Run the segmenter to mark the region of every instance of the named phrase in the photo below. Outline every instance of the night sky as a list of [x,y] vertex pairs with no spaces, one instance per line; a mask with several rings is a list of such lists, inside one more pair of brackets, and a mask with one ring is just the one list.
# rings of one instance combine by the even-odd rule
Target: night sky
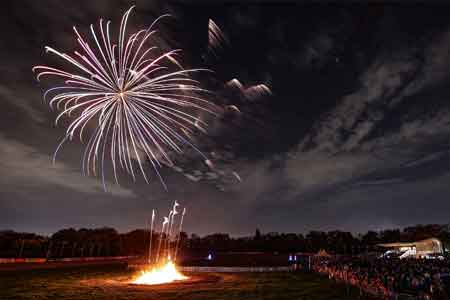
[[[338,229],[358,232],[426,223],[449,223],[450,217],[450,5],[349,5],[306,3],[294,5],[246,4],[210,4],[192,1],[117,1],[9,0],[2,2],[0,25],[2,36],[0,49],[0,228],[49,234],[63,227],[93,227],[110,226],[122,231],[144,227],[152,208],[166,211],[175,199],[187,206],[186,231],[199,233],[228,232],[236,235],[251,234],[257,228],[264,232],[274,231],[295,232]],[[54,121],[56,115],[41,98],[46,85],[36,81],[31,69],[34,65],[58,62],[43,51],[46,45],[68,52],[74,51],[75,41],[72,26],[87,34],[90,25],[101,17],[112,20],[116,33],[122,13],[134,3],[137,9],[130,19],[131,29],[146,28],[162,13],[171,13],[173,18],[164,20],[159,26],[162,47],[183,49],[183,59],[190,67],[207,67],[215,72],[201,77],[202,85],[212,91],[211,100],[225,107],[235,105],[241,112],[229,110],[217,119],[211,120],[208,135],[196,137],[197,146],[215,162],[216,170],[209,170],[198,156],[188,151],[180,160],[177,169],[165,168],[162,172],[169,190],[165,191],[155,177],[148,186],[141,178],[135,183],[122,176],[119,187],[109,178],[105,192],[100,178],[82,176],[80,160],[83,148],[79,141],[68,143],[59,154],[55,166],[50,162],[54,151],[64,133],[64,122],[56,128]],[[248,97],[226,83],[236,77],[246,89],[261,83],[269,86],[273,94]],[[227,40],[219,45],[208,44],[208,19],[214,20]]]

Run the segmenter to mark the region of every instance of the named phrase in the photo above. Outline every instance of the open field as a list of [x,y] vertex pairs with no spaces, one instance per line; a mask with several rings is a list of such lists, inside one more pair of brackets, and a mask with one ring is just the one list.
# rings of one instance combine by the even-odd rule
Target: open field
[[71,299],[83,300],[87,299],[104,300],[118,300],[122,299],[135,300],[179,300],[183,299],[190,300],[249,299],[300,299],[304,300],[347,299],[359,299],[358,291],[352,288],[347,296],[347,288],[343,285],[337,284],[317,275],[300,273],[250,273],[228,274],[186,274],[192,278],[207,276],[202,280],[179,284],[168,284],[156,286],[143,286],[131,285],[127,283],[136,273],[118,265],[107,266],[103,265],[42,270],[0,271],[0,299],[5,300],[27,299],[31,300],[52,299],[64,300]]

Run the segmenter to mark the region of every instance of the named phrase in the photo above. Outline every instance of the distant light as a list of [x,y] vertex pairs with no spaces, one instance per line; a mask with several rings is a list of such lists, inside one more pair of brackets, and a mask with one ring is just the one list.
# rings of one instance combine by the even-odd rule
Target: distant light
[[210,252],[207,257],[207,260],[211,261],[212,259],[212,255]]
[[297,261],[297,255],[294,256],[294,261]]
[[289,255],[288,260],[290,263],[293,259],[292,255]]

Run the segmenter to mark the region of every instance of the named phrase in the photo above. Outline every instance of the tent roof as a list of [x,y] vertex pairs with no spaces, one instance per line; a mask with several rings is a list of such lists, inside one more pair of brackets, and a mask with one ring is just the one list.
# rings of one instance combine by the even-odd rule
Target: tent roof
[[331,257],[331,255],[327,253],[324,249],[320,249],[316,255],[315,253],[315,256],[326,257]]
[[397,247],[413,247],[417,245],[418,244],[433,244],[438,243],[436,244],[441,244],[440,240],[439,240],[435,238],[430,238],[426,239],[414,242],[403,242],[389,243],[385,243],[377,244],[377,246],[388,248]]

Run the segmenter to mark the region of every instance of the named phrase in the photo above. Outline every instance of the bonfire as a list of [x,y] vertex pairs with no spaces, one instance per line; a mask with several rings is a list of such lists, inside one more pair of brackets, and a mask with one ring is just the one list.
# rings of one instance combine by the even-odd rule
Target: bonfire
[[188,278],[179,272],[173,262],[169,260],[166,264],[160,267],[154,267],[149,270],[143,271],[141,275],[135,279],[132,283],[137,284],[150,285],[168,283],[188,279]]

